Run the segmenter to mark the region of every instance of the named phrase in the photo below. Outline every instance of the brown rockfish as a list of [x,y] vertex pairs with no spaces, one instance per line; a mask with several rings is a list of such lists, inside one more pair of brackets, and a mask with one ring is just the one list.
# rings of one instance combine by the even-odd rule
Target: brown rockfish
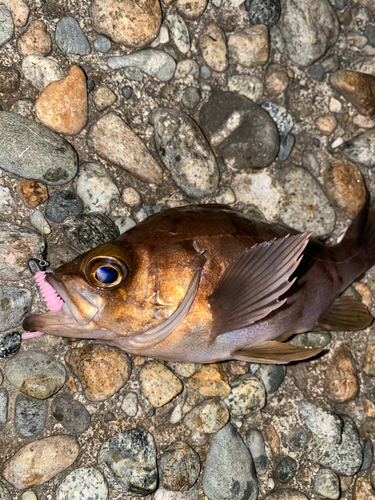
[[344,240],[334,246],[327,246],[307,233],[299,233],[287,227],[252,218],[223,206],[189,206],[165,210],[149,218],[108,244],[104,244],[55,269],[47,279],[65,302],[60,312],[27,316],[23,328],[66,337],[97,339],[116,345],[129,353],[172,361],[205,363],[233,359],[264,363],[286,363],[311,357],[321,350],[298,348],[283,342],[294,334],[319,330],[356,330],[368,327],[373,318],[365,306],[353,297],[340,295],[352,282],[375,264],[375,210],[370,209],[368,200],[347,230]]

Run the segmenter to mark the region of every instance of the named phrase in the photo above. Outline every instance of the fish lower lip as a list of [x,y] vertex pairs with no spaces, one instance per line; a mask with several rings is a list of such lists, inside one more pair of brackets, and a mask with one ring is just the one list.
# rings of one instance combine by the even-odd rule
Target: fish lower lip
[[48,334],[48,330],[51,326],[56,328],[70,325],[71,326],[76,324],[74,319],[70,312],[68,307],[64,304],[60,311],[56,313],[51,312],[39,314],[30,314],[26,316],[23,322],[23,328],[27,331],[33,331],[40,330]]

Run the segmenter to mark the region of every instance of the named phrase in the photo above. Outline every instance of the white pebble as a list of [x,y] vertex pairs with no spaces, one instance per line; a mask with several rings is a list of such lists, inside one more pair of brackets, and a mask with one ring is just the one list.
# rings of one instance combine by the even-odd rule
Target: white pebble
[[121,407],[124,412],[129,416],[134,418],[137,414],[138,410],[138,398],[136,393],[130,392],[124,397]]
[[122,234],[129,230],[136,225],[136,222],[131,218],[126,216],[122,216],[120,217],[119,217],[114,221],[119,230],[120,234]]
[[51,228],[48,222],[41,211],[37,210],[32,213],[30,217],[30,221],[34,228],[35,228],[43,234],[47,234],[46,235],[51,233]]
[[140,194],[133,188],[129,186],[128,186],[123,189],[121,196],[123,203],[131,207],[135,207],[140,205],[142,200]]

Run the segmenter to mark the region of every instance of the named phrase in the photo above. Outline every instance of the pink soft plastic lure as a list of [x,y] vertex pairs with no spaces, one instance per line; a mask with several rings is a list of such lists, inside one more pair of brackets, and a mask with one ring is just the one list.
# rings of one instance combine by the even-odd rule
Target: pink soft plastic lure
[[[42,294],[43,298],[51,312],[59,312],[65,302],[60,298],[58,294],[49,283],[45,280],[46,274],[40,267],[43,263],[43,261],[39,261],[36,259],[30,259],[28,263],[30,269],[34,276],[34,278],[39,287]],[[22,335],[22,339],[24,340],[40,336],[44,334],[43,332],[38,331],[34,332],[24,332]]]

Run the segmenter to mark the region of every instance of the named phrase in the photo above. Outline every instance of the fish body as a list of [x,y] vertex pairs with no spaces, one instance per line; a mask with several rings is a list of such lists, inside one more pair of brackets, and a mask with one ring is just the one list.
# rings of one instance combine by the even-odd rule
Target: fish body
[[373,319],[363,304],[350,297],[338,297],[349,285],[375,263],[375,216],[366,203],[351,225],[342,243],[329,247],[307,233],[299,233],[282,225],[268,223],[222,206],[189,206],[166,210],[149,218],[112,242],[100,246],[55,269],[47,279],[66,303],[59,312],[28,316],[23,324],[26,329],[41,330],[49,334],[78,338],[97,339],[117,345],[129,353],[173,361],[202,363],[234,359],[271,363],[284,363],[318,354],[319,349],[300,349],[282,342],[294,334],[319,329],[360,329],[369,325]]

